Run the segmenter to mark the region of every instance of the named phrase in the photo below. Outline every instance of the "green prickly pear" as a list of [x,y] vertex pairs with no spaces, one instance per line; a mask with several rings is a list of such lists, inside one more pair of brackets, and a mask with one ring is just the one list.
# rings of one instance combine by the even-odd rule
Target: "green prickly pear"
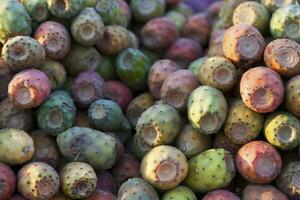
[[289,112],[298,117],[300,117],[300,107],[298,106],[299,104],[300,98],[300,75],[296,75],[298,76],[295,76],[286,82],[285,89],[285,107]]
[[261,0],[261,4],[265,6],[271,14],[272,13],[273,13],[280,8],[283,7],[293,4],[295,4],[299,3],[299,0],[279,0],[281,1],[275,0]]
[[47,4],[47,0],[20,0],[26,9],[28,13],[32,19],[33,20],[37,22],[42,22],[46,20],[49,16],[48,6]]
[[171,11],[173,10],[166,12],[166,17],[173,22],[176,26],[178,31],[182,31],[186,22],[187,22],[187,18],[182,14],[176,11]]
[[130,4],[134,19],[138,22],[143,23],[144,23],[154,18],[162,16],[164,14],[166,6],[166,4],[164,0],[132,0]]
[[62,87],[66,81],[67,77],[66,78],[67,74],[66,71],[63,65],[57,61],[50,59],[46,59],[44,63],[41,65],[40,70],[44,72],[48,77],[51,82],[52,88],[54,90],[58,89]]
[[199,77],[200,69],[204,63],[208,58],[209,57],[204,56],[206,57],[202,57],[196,60],[191,63],[190,64],[188,68],[191,72],[192,70],[192,73],[198,77]]
[[114,60],[112,57],[105,56],[102,56],[101,62],[99,66],[97,67],[96,72],[103,77],[103,79],[107,81],[108,80],[114,80],[118,77],[116,76]]
[[197,200],[197,198],[193,191],[187,187],[183,186],[179,186],[175,188],[171,190],[170,190],[167,192],[162,196],[162,200],[172,200],[174,199],[179,200],[183,200],[187,199],[192,200]]
[[84,0],[58,0],[47,0],[48,8],[52,15],[56,16],[55,17],[63,19],[67,19],[75,16],[78,12],[84,8],[85,2]]

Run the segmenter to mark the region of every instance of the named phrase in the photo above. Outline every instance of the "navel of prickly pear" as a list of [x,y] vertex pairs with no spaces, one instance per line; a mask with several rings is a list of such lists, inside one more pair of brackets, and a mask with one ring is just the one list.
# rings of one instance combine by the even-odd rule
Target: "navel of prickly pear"
[[238,171],[245,179],[253,183],[257,183],[261,184],[265,183],[269,183],[275,179],[281,172],[282,162],[280,155],[275,148],[268,143],[263,141],[253,141],[248,143],[241,147],[236,156],[236,163]]
[[53,15],[58,18],[67,19],[75,16],[79,11],[83,9],[85,4],[85,0],[58,0],[60,1],[54,0],[47,0],[48,6],[48,8],[52,15]]
[[295,76],[286,82],[285,91],[285,108],[291,113],[298,117],[300,117],[300,107],[298,106],[300,102],[300,75],[296,75],[298,76]]
[[248,185],[243,191],[243,200],[265,200],[269,199],[276,200],[288,200],[288,197],[282,192],[275,187],[271,185],[258,185],[250,184],[252,185]]
[[284,86],[282,81],[279,75],[274,71],[268,68],[264,67],[255,67],[245,72],[242,77],[240,84],[240,93],[244,103],[249,108],[257,112],[261,113],[265,113],[272,112],[282,103],[284,95]]
[[135,21],[142,23],[144,23],[154,18],[162,16],[164,14],[166,6],[166,4],[164,0],[132,0],[130,4],[133,15]]
[[191,189],[196,192],[206,192],[225,187],[231,182],[235,175],[235,167],[233,158],[231,154],[227,151],[223,149],[212,149],[205,151],[196,156],[192,158],[188,161],[189,167],[188,174],[185,180],[185,184]]
[[101,18],[96,12],[93,8],[88,7],[88,8],[83,9],[73,20],[71,26],[71,32],[74,39],[80,44],[84,46],[90,46],[95,45],[97,40],[99,40],[103,37],[104,31],[104,25]]
[[45,163],[41,162],[32,162],[22,167],[20,171],[18,173],[18,191],[25,197],[29,199],[36,200],[40,200],[49,199],[55,195],[58,192],[60,183],[59,175],[57,173],[51,166]]
[[277,10],[282,7],[288,6],[292,4],[295,4],[299,2],[299,0],[283,0],[279,1],[275,0],[261,0],[261,4],[265,6],[265,8],[267,8],[270,13],[274,13]]
[[28,13],[32,19],[33,20],[37,22],[41,22],[46,20],[48,18],[49,14],[47,2],[47,0],[20,0],[26,9]]
[[200,86],[192,92],[189,98],[188,105],[188,116],[192,126],[201,132],[205,134],[210,134],[217,133],[220,129],[225,121],[227,113],[227,103],[225,98],[222,93],[218,90],[210,86]]
[[70,162],[63,168],[60,174],[62,191],[66,195],[74,199],[81,199],[86,198],[89,196],[95,191],[97,182],[97,177],[95,172],[93,168],[89,165],[85,163],[81,162]]
[[1,184],[0,195],[0,199],[2,200],[11,199],[11,197],[16,187],[16,177],[14,171],[7,165],[3,163],[0,163],[0,178]]
[[240,200],[240,198],[235,194],[227,190],[216,190],[211,192],[210,192],[204,196],[205,197],[201,200]]
[[238,24],[231,27],[225,31],[223,42],[223,52],[225,56],[238,66],[247,68],[256,62],[260,60],[263,54],[265,46],[265,42],[263,37],[255,27],[249,25],[243,24]]
[[183,186],[178,186],[171,190],[170,190],[167,192],[162,196],[162,200],[166,200],[181,199],[197,200],[197,198],[195,194],[192,190],[187,187]]

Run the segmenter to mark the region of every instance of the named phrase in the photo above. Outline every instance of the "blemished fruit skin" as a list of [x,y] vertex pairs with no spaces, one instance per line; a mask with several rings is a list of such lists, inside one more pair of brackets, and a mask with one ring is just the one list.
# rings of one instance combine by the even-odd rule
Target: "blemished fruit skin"
[[108,80],[115,80],[117,76],[115,72],[114,60],[113,57],[103,56],[102,56],[100,65],[97,67],[96,72],[101,75],[102,78],[107,81]]
[[270,13],[273,13],[280,8],[283,7],[293,4],[295,4],[300,1],[298,0],[284,0],[280,1],[272,0],[261,0],[261,4],[265,6],[265,8],[267,8]]
[[82,10],[73,20],[71,26],[71,32],[73,37],[76,41],[78,43],[84,46],[92,46],[96,44],[97,40],[99,40],[103,37],[104,31],[104,26],[103,22],[101,18],[96,12],[94,8],[88,7]]
[[81,162],[70,162],[63,168],[60,174],[61,183],[61,187],[64,194],[74,199],[81,199],[86,198],[92,194],[95,191],[97,182],[97,176],[93,168],[89,164]]
[[51,83],[49,79],[45,73],[39,70],[33,69],[27,69],[15,75],[11,81],[8,86],[8,96],[10,100],[17,108],[22,109],[28,109],[32,108],[37,107],[45,101],[50,94],[51,90]]
[[57,22],[51,21],[46,21],[39,25],[35,32],[34,37],[42,46],[44,48],[46,55],[48,58],[57,59],[61,59],[66,56],[69,50],[71,45],[71,41],[70,36],[67,29],[61,24]]
[[211,34],[210,40],[209,43],[209,48],[207,54],[207,56],[211,57],[216,56],[220,56],[224,57],[223,47],[223,43],[224,35],[226,30],[225,29],[221,29],[219,30],[214,30]]
[[223,149],[209,149],[192,158],[188,162],[189,167],[188,170],[188,175],[183,183],[195,192],[208,192],[217,189],[225,187],[231,182],[235,175],[235,166],[233,156],[227,151]]
[[215,135],[213,142],[213,148],[217,149],[220,148],[224,149],[228,151],[233,155],[235,155],[238,150],[240,149],[241,145],[236,144],[234,143],[230,140],[228,138],[224,133],[225,132],[221,131]]
[[49,17],[49,13],[48,9],[47,0],[20,0],[21,2],[24,6],[30,16],[33,21],[40,22],[44,21]]
[[75,16],[78,12],[84,8],[85,2],[84,0],[67,0],[60,2],[62,1],[51,0],[47,0],[48,8],[52,15],[58,18],[63,19],[67,19]]
[[110,172],[102,170],[103,171],[97,172],[97,190],[112,192],[110,193],[115,194],[117,193],[117,184],[114,178]]
[[193,191],[187,187],[183,186],[178,186],[167,192],[162,196],[162,200],[174,200],[172,199],[181,200],[188,200],[186,199],[193,200],[197,200],[197,198]]
[[200,86],[193,91],[189,97],[188,104],[188,117],[191,124],[194,128],[207,135],[217,133],[220,129],[225,121],[227,113],[227,103],[225,98],[223,94],[218,90],[210,86]]
[[14,171],[7,165],[3,163],[0,163],[0,179],[1,183],[0,196],[0,200],[12,199],[10,198],[12,195],[13,194],[16,187],[16,177]]
[[216,190],[211,192],[210,192],[207,194],[205,196],[202,200],[241,200],[238,196],[231,192],[227,190]]
[[155,18],[147,22],[143,27],[141,31],[141,40],[143,45],[148,48],[152,50],[157,50],[166,48],[174,41],[175,41],[178,36],[178,31],[175,24],[170,20],[166,17],[158,17],[160,18]]
[[59,176],[53,167],[45,163],[41,162],[32,162],[22,167],[18,173],[18,191],[25,197],[32,200],[45,200],[49,199],[55,195],[59,191],[60,181]]
[[243,200],[270,200],[268,199],[277,200],[288,200],[288,197],[282,192],[275,187],[271,185],[256,185],[250,184],[252,185],[248,185],[243,191]]
[[186,22],[187,22],[187,18],[182,14],[176,11],[171,10],[167,12],[165,16],[170,20],[176,25],[178,31],[182,31],[184,27]]
[[130,5],[132,12],[134,20],[140,23],[144,23],[154,18],[156,18],[162,16],[165,12],[166,6],[166,2],[163,0],[146,0],[148,1],[142,0],[132,0],[130,3]]
[[45,52],[42,46],[34,39],[30,37],[26,36],[15,36],[17,37],[10,38],[4,45],[2,49],[2,54],[1,54],[4,61],[12,72],[17,72],[30,68],[39,68],[43,63],[45,59]]
[[247,68],[251,67],[256,62],[260,60],[263,54],[265,46],[265,41],[263,37],[258,30],[254,27],[250,25],[244,24],[237,24],[227,29],[224,34],[223,45],[223,52],[225,56],[233,62],[236,66]]
[[[10,199],[11,200],[28,200],[22,196],[18,194],[14,194]],[[58,199],[53,199],[53,198],[50,200],[60,200]],[[66,199],[60,199],[63,200],[68,200]]]
[[192,70],[192,73],[198,77],[199,77],[200,69],[205,61],[209,58],[205,56],[203,57],[202,57],[196,60],[191,63],[190,64],[188,68],[191,72]]
[[298,103],[300,99],[299,97],[300,95],[300,75],[296,75],[298,76],[295,76],[286,82],[285,89],[285,107],[289,112],[298,117],[300,117],[300,107],[297,106],[299,105]]
[[127,86],[123,83],[119,81],[107,81],[106,84],[106,88],[105,97],[115,102],[124,110],[126,109],[129,103],[133,97],[133,95],[129,87]]
[[268,143],[263,141],[253,141],[248,143],[241,147],[236,156],[236,165],[239,173],[247,180],[252,183],[256,183],[261,184],[269,183],[275,179],[281,172],[282,162],[280,155],[276,149]]
[[108,191],[96,190],[92,195],[85,199],[88,200],[117,200],[117,197],[116,199],[115,195]]
[[85,161],[91,165],[96,169],[107,169],[111,168],[114,164],[116,160],[117,148],[117,144],[114,138],[104,133],[88,128],[77,127],[73,127],[58,135],[57,139],[57,143],[59,147],[60,151],[68,160]]
[[12,73],[11,73],[9,68],[5,63],[3,59],[4,58],[0,58],[0,100],[2,100],[7,97],[7,93],[8,85],[10,81],[12,78]]
[[300,11],[300,6],[295,4],[293,4],[286,6],[278,9],[278,10],[273,13],[270,23],[270,31],[274,39],[275,38],[286,38],[291,39],[297,42],[300,42],[300,37],[298,23]]
[[246,106],[241,99],[234,99],[236,100],[232,100],[231,104],[230,104],[225,124],[224,125],[224,133],[227,137],[230,140],[234,143],[239,144],[245,144],[250,141],[255,139],[260,133],[263,127],[264,122],[264,118],[263,115],[252,110],[247,107]]
[[282,102],[284,97],[284,92],[285,88],[279,74],[269,68],[263,67],[256,67],[250,69],[244,73],[241,79],[240,84],[240,93],[243,101],[246,106],[255,112],[264,113],[274,112]]
[[209,85],[218,89],[222,91],[222,92],[226,92],[233,88],[237,81],[237,75],[236,68],[231,62],[231,61],[225,58],[221,57],[211,57],[204,61],[199,71],[199,77],[198,75],[200,82],[204,85]]
[[[21,35],[29,36],[30,35],[32,30],[31,27],[31,21],[30,17],[25,8],[18,0],[4,0],[6,1],[1,1],[0,6],[0,14],[1,12],[0,21],[0,41],[3,45],[9,38],[16,36]],[[18,23],[16,27],[16,22],[18,22]]]
[[264,54],[264,60],[266,65],[281,75],[285,77],[292,77],[300,74],[300,61],[299,57],[300,53],[300,45],[296,42],[292,40],[288,39],[276,39],[271,42],[266,46]]
[[80,73],[75,79],[72,85],[72,92],[73,98],[77,105],[81,108],[87,108],[93,102],[98,99],[100,99],[104,97],[105,89],[105,82],[102,78],[97,72],[89,70],[90,71],[85,71]]
[[269,143],[278,148],[284,150],[289,150],[294,148],[299,145],[300,141],[300,122],[297,117],[287,112],[278,112],[280,111],[270,114],[266,119],[266,121],[264,127],[264,133],[265,137]]

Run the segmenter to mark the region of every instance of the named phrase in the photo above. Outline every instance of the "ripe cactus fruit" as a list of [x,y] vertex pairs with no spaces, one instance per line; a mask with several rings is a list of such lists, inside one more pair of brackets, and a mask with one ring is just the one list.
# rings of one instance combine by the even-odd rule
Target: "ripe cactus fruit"
[[211,147],[212,143],[212,137],[209,135],[204,135],[203,133],[199,132],[190,125],[191,124],[187,124],[183,126],[183,127],[177,138],[176,143],[176,147],[184,153],[187,158],[189,158],[193,157],[206,150],[207,150]]
[[6,98],[7,94],[8,85],[11,79],[12,79],[12,75],[10,71],[8,66],[5,63],[3,59],[3,58],[0,57],[0,100],[4,100],[2,99]]
[[300,93],[300,75],[296,75],[298,76],[295,76],[286,82],[286,86],[285,87],[286,91],[285,96],[285,107],[287,110],[288,111],[298,117],[300,117],[300,107],[298,106],[300,101],[300,97],[299,99]]
[[37,113],[37,119],[38,127],[42,130],[46,132],[48,134],[55,135],[55,136],[59,133],[64,131],[72,127],[75,120],[76,111],[76,107],[70,95],[66,92],[61,90],[62,91],[57,91],[53,92],[47,100],[38,108]]
[[176,11],[173,11],[171,10],[167,12],[165,16],[170,20],[176,25],[177,29],[179,32],[183,30],[184,27],[186,22],[187,22],[187,18],[182,14]]
[[227,103],[225,98],[223,94],[218,90],[210,86],[200,86],[193,91],[189,98],[188,103],[188,117],[191,124],[194,128],[207,135],[210,134],[217,133],[220,129],[225,121],[227,113]]
[[198,77],[199,77],[200,69],[205,61],[209,58],[205,56],[203,57],[202,57],[196,60],[191,63],[190,64],[188,68],[191,72],[192,70],[192,73]]
[[300,18],[299,16],[300,14],[300,6],[295,4],[292,4],[278,9],[277,11],[273,13],[270,23],[270,31],[274,39],[275,38],[288,38],[293,40],[297,42],[300,42],[299,26],[298,22]]
[[292,4],[295,4],[299,2],[298,0],[283,0],[279,1],[273,0],[261,0],[261,4],[265,6],[265,8],[267,8],[270,13],[274,13],[277,10],[282,7],[288,6]]
[[209,48],[207,54],[208,57],[219,56],[220,56],[224,57],[223,46],[223,42],[225,31],[225,29],[221,29],[219,30],[214,30],[211,34],[210,40],[209,43]]
[[240,145],[233,143],[230,139],[229,141],[228,137],[221,131],[215,135],[213,142],[213,148],[217,148],[216,149],[220,148],[225,149],[225,150],[230,152],[233,155],[235,155],[238,150],[240,149],[241,145]]
[[278,40],[274,40],[268,44],[265,50],[264,55],[264,60],[266,65],[270,68],[277,72],[281,75],[287,77],[292,77],[296,75],[300,74],[300,61],[299,57],[300,53],[300,45],[296,42],[292,40],[286,39],[276,39]]
[[116,157],[117,144],[114,138],[99,131],[88,128],[73,127],[58,135],[57,140],[58,145],[61,153],[69,160],[85,161],[92,165],[95,169],[108,169],[112,167],[115,163]]
[[13,78],[9,84],[8,89],[8,96],[11,101],[17,108],[24,109],[28,109],[33,108],[38,106],[50,95],[51,89],[51,83],[48,78],[46,74],[41,71],[34,69],[30,69],[17,73]]
[[14,172],[9,166],[5,164],[0,162],[0,178],[1,184],[0,195],[0,199],[2,200],[11,199],[11,197],[15,189],[16,185],[16,177]]
[[207,194],[205,196],[202,200],[240,200],[240,198],[235,194],[227,190],[216,190],[211,192],[210,192]]
[[144,23],[154,18],[162,16],[164,14],[166,7],[166,2],[163,0],[132,0],[130,4],[131,9],[133,14],[134,20],[141,23]]
[[257,113],[246,107],[242,100],[238,99],[232,101],[228,112],[228,113],[226,121],[224,127],[224,132],[228,139],[237,144],[245,144],[250,141],[255,139],[260,133],[263,127],[264,119],[263,115],[259,113]]
[[48,18],[49,14],[47,2],[47,0],[20,0],[24,6],[31,18],[33,20],[37,22],[41,22],[46,20]]
[[188,174],[185,180],[185,184],[191,189],[196,192],[206,192],[221,188],[227,186],[235,176],[235,167],[233,158],[231,154],[227,151],[223,149],[211,149],[201,153],[195,157],[191,158],[188,162],[189,167]]
[[222,91],[223,92],[229,91],[236,84],[237,80],[237,74],[235,66],[231,63],[231,61],[225,58],[221,57],[211,57],[204,61],[204,62],[201,67],[199,73],[199,79],[203,85],[209,85],[218,89]]
[[89,196],[95,191],[97,182],[97,176],[94,170],[91,166],[86,163],[80,162],[71,162],[66,165],[62,170],[60,174],[62,190],[64,194],[74,199],[81,199],[86,198]]
[[193,200],[197,200],[197,198],[193,191],[187,187],[183,186],[179,186],[167,192],[162,196],[162,200],[168,200],[179,199],[183,200],[186,199]]
[[106,98],[110,99],[117,103],[123,110],[125,110],[130,101],[133,97],[133,95],[130,89],[123,83],[119,81],[107,81],[106,84],[106,90],[105,94]]
[[223,45],[223,52],[225,56],[238,66],[247,68],[256,62],[260,60],[263,54],[265,46],[265,42],[263,37],[256,28],[250,25],[242,24],[238,24],[233,26],[226,30],[224,34]]
[[116,76],[114,63],[114,59],[112,57],[102,56],[100,65],[97,67],[96,72],[103,77],[103,79],[107,81],[108,80],[115,80],[117,76]]
[[275,187],[271,185],[255,185],[251,184],[253,185],[248,185],[243,191],[243,200],[266,200],[270,199],[275,200],[288,200],[288,197],[282,192]]
[[263,184],[265,183],[269,183],[275,179],[280,173],[282,165],[282,161],[280,155],[275,148],[268,143],[263,141],[253,141],[248,143],[241,147],[236,156],[236,163],[238,171],[244,178],[250,182],[255,183]]
[[26,36],[15,36],[17,37],[10,38],[4,45],[2,49],[2,57],[4,61],[8,66],[11,71],[16,72],[21,71],[25,69],[32,68],[36,68],[40,67],[43,63],[45,59],[45,52],[42,46],[34,39],[30,37]]
[[17,0],[4,0],[6,1],[1,1],[0,6],[0,14],[1,12],[0,21],[0,41],[3,45],[9,38],[20,35],[24,35],[29,36],[31,33],[31,20],[29,15],[23,5]]
[[96,12],[94,8],[88,7],[82,10],[73,20],[71,26],[71,32],[74,39],[80,44],[84,46],[91,46],[96,44],[97,40],[99,40],[103,37],[104,31],[104,25],[101,18]]
[[96,190],[92,195],[85,199],[88,200],[117,200],[117,197],[116,199],[115,195],[108,191]]
[[257,112],[261,113],[265,113],[272,112],[282,103],[284,95],[284,86],[282,81],[279,75],[274,71],[268,68],[264,67],[256,67],[250,69],[243,74],[240,84],[240,93],[244,103],[249,108]]
[[47,164],[42,162],[32,162],[22,167],[20,171],[18,173],[18,191],[25,197],[29,199],[36,200],[45,200],[49,199],[55,195],[58,192],[60,183],[59,175],[57,173],[54,168]]
[[79,74],[75,79],[72,86],[72,92],[74,100],[79,107],[83,107],[84,108],[88,107],[91,103],[98,99],[100,99],[104,97],[105,87],[105,83],[101,76],[96,72],[94,71],[84,71]]
[[143,159],[141,165],[141,173],[143,178],[147,181],[151,183],[155,188],[163,190],[168,190],[174,188],[182,182],[186,176],[188,171],[188,166],[187,161],[185,155],[181,151],[174,147],[170,146],[161,145],[154,148],[147,153]]
[[300,122],[296,117],[289,113],[285,112],[274,112],[267,117],[264,127],[264,134],[268,142],[274,146],[280,149],[285,150],[289,150],[295,148],[300,142]]
[[66,28],[61,24],[57,22],[51,21],[47,21],[39,25],[35,32],[34,37],[43,47],[46,53],[46,56],[53,59],[62,59],[68,52],[70,48],[71,41],[70,36]]
[[48,8],[52,15],[53,15],[58,18],[65,19],[67,19],[73,17],[81,10],[82,10],[85,4],[85,1],[83,0],[58,0],[60,1],[54,0],[47,0],[48,6]]
[[44,63],[41,65],[40,70],[46,74],[51,82],[52,88],[54,90],[58,89],[62,87],[66,81],[67,77],[67,74],[65,69],[63,65],[57,61],[50,59],[46,59]]
[[222,1],[216,1],[214,2],[209,6],[207,11],[206,12],[207,17],[210,24],[211,25],[215,25],[220,19],[219,14],[224,2]]
[[97,172],[97,190],[112,192],[110,193],[115,194],[117,193],[117,184],[114,178],[110,172],[108,171],[103,170],[99,172]]

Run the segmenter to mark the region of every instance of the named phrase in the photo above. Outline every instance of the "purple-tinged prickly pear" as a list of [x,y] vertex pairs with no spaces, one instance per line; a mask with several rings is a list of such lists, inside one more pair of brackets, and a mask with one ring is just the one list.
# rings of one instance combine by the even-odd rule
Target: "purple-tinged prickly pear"
[[216,1],[214,2],[209,6],[207,12],[206,10],[206,15],[209,22],[211,26],[215,25],[220,18],[219,19],[219,14],[224,2],[225,1]]
[[219,56],[220,56],[224,57],[223,46],[223,42],[225,31],[225,29],[219,29],[221,30],[216,30],[211,33],[210,41],[209,42],[209,46],[207,54],[208,57]]
[[96,190],[92,195],[85,199],[88,200],[117,200],[117,197],[116,199],[115,195],[108,191]]
[[71,42],[70,36],[66,28],[61,24],[57,22],[51,21],[46,21],[39,26],[35,32],[34,37],[43,47],[46,53],[46,56],[53,59],[61,59],[66,56],[70,48]]
[[161,16],[164,14],[166,7],[166,2],[163,0],[132,0],[130,3],[130,5],[133,15],[135,21],[142,23],[144,23],[154,18],[156,18]]
[[275,0],[261,0],[261,4],[265,6],[266,10],[267,8],[270,13],[273,13],[280,8],[283,7],[293,4],[296,4],[300,1],[296,0],[279,0],[281,1]]
[[285,107],[287,110],[288,111],[298,117],[300,117],[300,107],[298,106],[300,101],[300,75],[296,75],[298,76],[295,76],[286,82],[285,91]]
[[63,168],[60,174],[62,191],[66,195],[74,199],[81,199],[86,198],[92,194],[95,191],[97,183],[97,176],[94,170],[91,166],[86,163],[80,162],[70,162]]
[[123,83],[119,81],[107,81],[106,84],[106,88],[105,97],[116,102],[124,111],[127,107],[127,106],[133,97],[133,95],[129,87],[128,87]]
[[2,57],[0,57],[0,100],[2,100],[7,97],[7,93],[8,85],[11,79],[12,79],[12,75],[10,71],[8,66],[5,63]]
[[213,148],[220,148],[224,149],[228,151],[233,155],[235,155],[238,150],[240,149],[241,145],[236,144],[234,143],[230,140],[228,138],[223,132],[224,131],[221,131],[215,135],[213,143]]
[[210,192],[207,194],[205,196],[202,200],[241,200],[237,195],[227,190],[217,190]]
[[46,21],[46,20],[49,16],[48,6],[47,4],[47,0],[19,0],[24,6],[30,16],[33,21],[40,22]]
[[204,11],[207,8],[215,1],[211,0],[204,0],[200,1],[196,0],[183,0],[183,4],[184,3],[189,6],[196,12]]
[[106,171],[99,171],[101,172],[97,173],[97,190],[112,192],[110,193],[115,194],[117,193],[117,184],[114,178],[110,172]]
[[256,185],[250,184],[252,185],[248,185],[243,191],[243,200],[271,200],[269,199],[276,200],[288,200],[288,197],[282,192],[275,187],[271,185]]
[[[10,199],[11,200],[28,200],[26,198],[18,194],[14,194]],[[51,200],[59,200],[57,199],[52,199],[51,197]],[[68,200],[66,199],[60,199],[63,200]]]
[[225,187],[231,182],[235,175],[235,166],[233,156],[227,151],[223,149],[211,149],[206,151],[205,151],[196,156],[192,158],[188,161],[189,167],[188,174],[184,182],[189,188],[196,192],[208,192],[217,189]]
[[187,18],[182,14],[176,11],[171,11],[173,10],[169,11],[168,11],[165,16],[176,25],[178,31],[181,32],[183,29],[187,21]]
[[62,87],[66,81],[67,77],[67,73],[63,65],[57,61],[50,59],[47,58],[43,64],[41,65],[40,70],[46,74],[51,82],[52,88],[54,90],[58,89]]
[[238,66],[246,68],[249,68],[251,65],[260,60],[264,52],[265,45],[265,41],[263,37],[256,28],[250,25],[242,24],[238,24],[233,26],[226,30],[224,34],[223,45],[223,52],[225,56]]
[[78,12],[84,8],[85,4],[85,0],[47,0],[48,6],[48,8],[52,15],[58,18],[63,19],[67,19],[75,16]]
[[202,57],[196,60],[191,63],[190,64],[188,68],[192,73],[198,77],[199,77],[200,69],[203,64],[208,58],[209,57],[204,56],[206,57]]
[[18,191],[25,197],[32,200],[45,200],[49,199],[55,195],[59,191],[60,181],[59,176],[52,166],[42,162],[32,162],[22,167],[18,174]]
[[187,187],[183,186],[179,186],[174,188],[173,189],[168,191],[162,196],[162,200],[167,200],[180,199],[197,200],[197,198],[195,194],[192,190]]
[[280,174],[282,165],[282,161],[280,155],[276,149],[268,143],[263,141],[253,141],[248,143],[241,147],[236,156],[236,163],[238,171],[244,178],[250,182],[262,184],[266,183],[270,183],[272,181]]
[[88,117],[88,113],[86,111],[82,110],[78,110],[76,113],[74,125],[80,127],[92,128],[91,127],[91,125]]
[[9,166],[5,164],[0,162],[0,180],[1,184],[0,195],[0,200],[3,200],[12,199],[10,198],[15,190],[16,186],[16,177],[14,172]]
[[261,113],[265,113],[272,112],[282,103],[284,96],[284,86],[282,81],[280,77],[276,72],[271,69],[264,67],[256,67],[250,69],[244,73],[240,82],[240,93],[244,103],[249,108],[257,112]]

